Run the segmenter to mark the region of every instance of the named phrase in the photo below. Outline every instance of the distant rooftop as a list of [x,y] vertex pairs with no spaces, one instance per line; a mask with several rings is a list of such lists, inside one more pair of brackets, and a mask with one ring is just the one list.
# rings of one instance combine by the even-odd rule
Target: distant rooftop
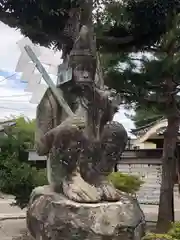
[[4,131],[4,128],[7,127],[14,126],[16,124],[15,120],[0,120],[0,132]]
[[[140,137],[150,130],[153,127],[159,125],[159,127],[158,132],[160,133],[164,133],[164,132],[166,128],[167,127],[163,125],[166,125],[167,125],[167,120],[164,118],[162,118],[156,121],[154,121],[146,125],[139,127],[140,128],[131,129],[131,133],[138,137]],[[162,124],[159,123],[164,123],[162,126]]]
[[[137,137],[136,142],[138,143],[142,143],[148,140],[149,139],[153,138],[157,136],[162,136],[166,130],[167,126],[167,119],[163,118],[161,119],[153,122],[147,125],[143,126],[139,128],[133,129],[131,130],[132,134],[133,134]],[[180,133],[180,127],[179,129],[179,135]]]

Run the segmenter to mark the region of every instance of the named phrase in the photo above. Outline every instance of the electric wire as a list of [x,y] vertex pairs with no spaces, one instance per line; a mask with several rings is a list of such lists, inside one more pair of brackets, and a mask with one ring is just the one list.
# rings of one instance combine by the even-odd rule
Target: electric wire
[[15,73],[11,75],[3,78],[4,79],[0,80],[0,83],[16,75],[16,73]]
[[31,109],[27,108],[22,108],[24,109],[20,108],[22,109],[14,108],[12,108],[0,106],[0,109],[10,110],[19,111],[29,111]]
[[2,98],[10,97],[10,98],[14,97],[12,98],[16,97],[20,97],[31,96],[33,94],[31,93],[27,94],[23,94],[15,95],[11,95],[7,96],[9,95],[5,96],[0,96],[0,100]]
[[29,100],[16,100],[12,99],[14,100],[10,99],[0,99],[0,104],[3,103],[29,103]]

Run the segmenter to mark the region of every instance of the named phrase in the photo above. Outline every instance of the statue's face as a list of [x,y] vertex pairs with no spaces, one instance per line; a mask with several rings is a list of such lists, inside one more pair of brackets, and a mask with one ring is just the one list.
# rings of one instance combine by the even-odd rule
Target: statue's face
[[74,72],[74,80],[76,84],[87,83],[92,83],[93,81],[92,82],[92,77],[90,73],[88,72],[90,71],[79,69],[75,69]]

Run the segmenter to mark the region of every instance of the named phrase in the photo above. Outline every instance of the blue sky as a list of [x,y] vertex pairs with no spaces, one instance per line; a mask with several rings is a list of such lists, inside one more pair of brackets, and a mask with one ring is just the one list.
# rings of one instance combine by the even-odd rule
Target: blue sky
[[[31,97],[31,94],[23,91],[26,85],[27,84],[22,82],[19,78],[20,78],[19,74],[15,73],[15,68],[20,55],[20,51],[16,43],[23,38],[19,31],[12,29],[0,22],[0,30],[1,34],[0,43],[0,119],[8,118],[12,115],[18,115],[22,114],[26,116],[31,118],[35,118],[36,105],[28,103]],[[127,130],[129,130],[134,127],[133,123],[124,115],[125,111],[123,107],[121,107],[119,113],[116,114],[115,119],[123,124]]]

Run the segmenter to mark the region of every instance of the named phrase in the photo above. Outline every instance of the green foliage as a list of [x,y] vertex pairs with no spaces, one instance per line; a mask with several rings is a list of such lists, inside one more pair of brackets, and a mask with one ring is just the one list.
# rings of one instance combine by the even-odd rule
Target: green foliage
[[114,172],[109,175],[109,179],[113,184],[116,188],[120,190],[128,193],[132,193],[132,194],[136,192],[140,189],[140,187],[143,183],[138,176],[129,175],[118,172]]
[[[167,17],[173,16],[174,9],[177,9],[180,2],[175,0],[158,0],[160,1],[155,0],[147,1],[129,0],[127,1],[111,1],[105,4],[106,8],[103,14],[103,26],[107,29],[109,25],[109,30],[106,31],[106,36],[112,37],[113,36],[120,39],[119,44],[111,44],[111,42],[105,39],[101,40],[104,41],[110,49],[109,51],[115,53],[122,51],[120,50],[126,51],[131,45],[131,51],[139,49],[143,49],[144,46],[150,46],[155,43],[159,42],[160,37],[163,33],[167,31]],[[128,37],[132,37],[131,41],[128,41]],[[123,42],[123,37],[126,37],[126,41]]]
[[175,238],[174,238],[168,234],[161,234],[150,233],[146,234],[146,236],[141,239],[143,240],[175,240]]
[[[100,32],[100,36],[96,39],[101,46],[105,46],[107,51],[116,52],[125,48],[136,46],[137,47],[141,47],[145,45],[150,45],[153,43],[158,41],[159,37],[166,29],[167,23],[166,25],[167,14],[173,11],[175,4],[179,4],[178,0],[158,0],[145,1],[147,0],[139,1],[135,0],[121,1],[112,1],[109,0],[105,1],[94,1],[94,8],[99,11],[98,18],[95,13],[94,19],[99,18],[96,30],[98,36]],[[73,9],[78,11],[82,8],[84,8],[85,1],[79,0],[65,0],[61,1],[57,0],[49,0],[39,1],[23,0],[19,1],[15,0],[2,0],[0,7],[0,20],[12,27],[20,29],[23,35],[27,36],[34,42],[46,46],[54,45],[61,50],[63,43],[66,44],[69,39],[68,35],[63,33],[67,20],[70,18],[69,13]],[[118,41],[109,41],[108,36],[118,38]],[[72,35],[73,31],[69,34]]]
[[[140,52],[136,55],[131,53],[124,56],[126,54],[120,54],[118,53],[109,55],[107,65],[106,63],[104,67],[106,71],[106,77],[105,81],[108,86],[117,90],[124,98],[128,103],[136,102],[145,106],[149,107],[156,106],[157,110],[167,109],[164,105],[165,99],[163,96],[167,89],[165,85],[164,79],[168,77],[171,78],[173,75],[173,79],[178,86],[175,86],[175,90],[179,88],[179,75],[180,77],[179,66],[180,56],[178,52],[180,31],[179,26],[180,22],[179,9],[177,4],[177,9],[174,9],[175,14],[172,15],[169,21],[171,24],[166,23],[168,26],[165,33],[161,37],[159,43],[152,44],[152,47],[147,47],[145,52]],[[178,91],[174,91],[174,95],[176,95]],[[145,1],[141,1],[142,4]],[[110,61],[112,63],[109,65]],[[158,108],[157,105],[157,101],[158,103]]]
[[172,227],[168,233],[172,238],[180,240],[180,222],[176,222],[172,224]]
[[6,152],[7,148],[10,155],[10,153],[12,154],[16,152],[19,156],[19,160],[25,161],[25,158],[27,158],[27,154],[26,150],[28,149],[32,149],[34,145],[35,131],[35,120],[31,120],[27,118],[23,117],[17,117],[19,118],[14,118],[14,120],[16,123],[16,125],[12,127],[6,127],[5,130],[6,135],[0,137],[0,146],[3,151],[1,152]]
[[[13,117],[15,124],[16,122],[15,126],[11,127],[9,127],[9,126],[5,128],[5,132],[10,138],[15,140],[18,145],[26,147],[29,147],[29,144],[33,146],[34,145],[35,129],[35,120],[31,120],[22,116],[18,117]],[[1,144],[5,143],[4,140],[8,138],[6,137],[2,138],[3,142],[0,142]]]
[[[162,35],[160,41],[147,48],[147,52],[140,52],[136,55],[128,54],[128,62],[123,67],[123,61],[119,56],[119,63],[115,62],[114,66],[107,68],[106,77],[106,83],[109,87],[117,90],[121,95],[126,104],[135,106],[140,106],[142,110],[139,114],[138,118],[141,118],[140,122],[135,125],[143,125],[146,123],[151,123],[151,119],[156,120],[162,117],[168,119],[168,128],[172,127],[168,140],[171,145],[172,146],[164,144],[164,153],[165,151],[164,159],[168,159],[170,155],[173,156],[176,145],[175,143],[174,145],[172,139],[178,135],[178,130],[176,127],[170,126],[170,119],[175,118],[179,115],[180,98],[179,94],[180,88],[180,73],[179,69],[180,57],[179,50],[180,44],[179,40],[180,34],[180,16],[178,7],[170,17],[168,15],[167,24],[167,28],[165,34]],[[161,194],[160,199],[158,223],[162,230],[164,226],[168,226],[168,223],[172,221],[173,217],[173,208],[170,212],[163,203],[163,198],[171,199],[170,198],[172,194],[170,187],[165,193]],[[164,167],[163,169],[163,173],[168,179],[162,179],[162,186],[164,186],[166,181],[167,181],[173,184],[173,178],[168,176]],[[165,216],[163,221],[160,220]],[[136,62],[136,66],[132,65]],[[132,61],[132,64],[128,63]],[[154,113],[151,113],[153,109]]]
[[162,234],[148,233],[143,238],[142,240],[180,240],[180,222],[177,222],[173,223],[171,228],[166,234]]
[[58,41],[58,37],[62,34],[61,33],[69,16],[68,15],[70,9],[73,8],[78,7],[78,1],[70,0],[57,1],[59,0],[53,1],[48,0],[42,1],[33,1],[29,0],[15,1],[9,0],[7,1],[1,1],[0,11],[1,15],[0,16],[1,20],[7,24],[12,27],[16,27],[20,29],[23,35],[27,36],[35,42],[47,46],[49,46],[54,43],[61,46],[60,39]]
[[[137,55],[133,54],[127,54],[126,59],[124,62],[125,57],[119,54],[115,56],[111,55],[111,60],[109,56],[109,62],[115,58],[114,65],[105,65],[106,73],[105,81],[108,86],[115,89],[121,94],[124,102],[131,105],[135,103],[143,109],[146,109],[159,115],[159,113],[164,116],[173,114],[172,101],[168,100],[168,91],[170,91],[173,98],[179,103],[180,98],[178,94],[180,85],[180,73],[179,68],[180,56],[178,52],[180,31],[179,29],[180,19],[180,14],[175,14],[171,20],[171,26],[166,33],[162,35],[160,43],[157,43],[147,49],[147,52],[139,52]],[[167,78],[173,79],[173,90],[169,88],[169,83],[167,83]],[[168,102],[171,104],[167,107]],[[119,63],[118,60],[118,55],[119,57]]]
[[20,145],[25,147],[26,148],[32,148],[34,146],[35,132],[35,119],[31,120],[27,118],[22,117],[18,117],[17,119],[16,117],[16,126],[12,128],[12,135],[14,135],[18,140]]
[[6,129],[7,136],[2,137],[0,141],[0,146],[2,150],[0,153],[0,191],[5,193],[10,194],[15,196],[16,204],[22,208],[26,207],[32,190],[37,186],[43,185],[47,183],[46,174],[44,170],[37,170],[36,168],[32,168],[28,163],[28,155],[26,151],[28,147],[33,146],[34,142],[34,138],[35,124],[34,120],[25,119],[23,116],[19,118],[15,119],[16,122],[16,126],[10,127]]
[[135,115],[129,116],[127,115],[134,123],[136,127],[136,128],[140,128],[144,126],[146,126],[152,124],[157,121],[163,119],[163,113],[159,111],[155,108],[145,108],[140,106],[135,109]]
[[22,208],[26,207],[27,203],[28,203],[29,197],[33,189],[37,186],[43,185],[47,183],[46,174],[44,170],[37,170],[36,168],[32,168],[28,163],[21,163],[18,159],[18,157],[15,152],[12,156],[7,153],[6,158],[4,158],[5,154],[1,155],[0,153],[0,191],[4,192],[5,193],[10,194],[15,196],[16,204]]

